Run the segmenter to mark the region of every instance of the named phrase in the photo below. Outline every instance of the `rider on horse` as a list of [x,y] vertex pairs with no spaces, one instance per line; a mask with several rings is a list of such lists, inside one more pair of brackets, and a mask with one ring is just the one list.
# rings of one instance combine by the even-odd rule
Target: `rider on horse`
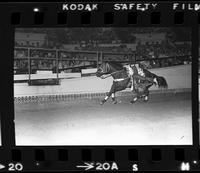
[[148,82],[153,83],[157,84],[157,83],[156,79],[150,78],[145,76],[144,70],[141,67],[140,63],[135,63],[137,64],[131,64],[133,65],[129,64],[124,66],[126,70],[128,75],[131,79],[131,91],[134,91],[132,90],[136,91],[138,89],[137,85],[138,86],[137,84],[143,81],[150,81]]
[[113,83],[111,87],[109,92],[107,93],[105,98],[101,101],[101,105],[105,103],[111,95],[112,97],[113,103],[117,103],[115,99],[115,93],[119,91],[125,90],[126,88],[130,88],[130,80],[134,81],[135,80],[136,81],[136,85],[132,82],[132,89],[134,90],[133,94],[133,100],[130,102],[132,103],[136,102],[138,98],[141,98],[145,100],[143,101],[148,101],[149,89],[153,84],[153,83],[157,83],[158,88],[165,88],[169,87],[164,77],[160,76],[158,76],[155,74],[140,66],[140,64],[136,64],[123,66],[121,63],[113,62],[102,62],[102,63],[97,69],[96,76],[101,78],[104,79],[110,76],[114,77],[113,78]]

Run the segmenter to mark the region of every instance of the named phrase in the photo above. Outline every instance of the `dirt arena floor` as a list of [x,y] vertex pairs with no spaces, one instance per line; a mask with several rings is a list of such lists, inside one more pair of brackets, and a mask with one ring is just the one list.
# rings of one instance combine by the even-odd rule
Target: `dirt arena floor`
[[172,93],[150,94],[150,100],[146,103],[141,101],[134,104],[130,104],[131,96],[126,96],[118,97],[118,104],[112,104],[110,100],[102,106],[99,103],[102,98],[94,99],[83,99],[68,101],[59,101],[39,103],[15,103],[15,122],[16,144],[19,145],[192,145],[192,122],[191,99],[191,92],[184,92],[182,93]]

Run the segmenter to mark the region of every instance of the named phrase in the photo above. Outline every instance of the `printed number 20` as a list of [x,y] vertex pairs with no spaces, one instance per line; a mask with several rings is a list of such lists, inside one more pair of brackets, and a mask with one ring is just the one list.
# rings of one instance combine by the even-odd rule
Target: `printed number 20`
[[17,164],[11,163],[9,163],[8,166],[9,166],[8,170],[11,171],[22,171],[23,169],[23,165],[20,163],[15,163]]

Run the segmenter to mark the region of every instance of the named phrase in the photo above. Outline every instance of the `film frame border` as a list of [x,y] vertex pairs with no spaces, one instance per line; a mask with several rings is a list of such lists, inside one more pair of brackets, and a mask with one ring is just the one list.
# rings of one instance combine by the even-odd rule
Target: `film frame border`
[[[2,38],[0,49],[2,53],[3,57],[8,57],[9,60],[3,60],[3,69],[0,69],[2,74],[8,70],[8,75],[3,76],[4,83],[1,90],[10,89],[6,95],[4,94],[1,100],[2,128],[2,145],[0,148],[0,159],[6,163],[11,162],[22,162],[25,166],[30,165],[25,170],[36,169],[35,164],[40,163],[41,165],[38,170],[56,169],[79,170],[74,167],[84,161],[113,162],[119,163],[120,170],[127,170],[130,166],[130,162],[134,163],[138,163],[139,170],[177,170],[181,162],[185,161],[189,162],[195,160],[200,161],[198,112],[199,108],[198,99],[198,74],[198,65],[198,57],[199,33],[200,13],[192,11],[172,11],[166,2],[167,6],[161,5],[158,11],[132,12],[121,12],[112,10],[112,3],[103,4],[100,9],[94,13],[90,12],[70,11],[66,13],[59,9],[60,4],[49,4],[45,3],[29,4],[23,3],[19,5],[13,3],[8,5],[4,3],[0,8],[0,19],[3,25],[0,31],[0,35]],[[34,146],[27,147],[15,146],[14,135],[14,121],[13,81],[13,74],[12,70],[13,66],[14,30],[17,27],[77,27],[96,27],[100,26],[107,27],[154,27],[191,27],[192,33],[192,55],[193,59],[192,66],[192,107],[193,113],[192,117],[193,129],[193,145],[167,146],[103,146],[54,146],[50,147],[46,146]],[[33,13],[33,9],[37,5],[42,12]],[[191,165],[191,170],[199,170],[199,166]],[[136,16],[138,20],[130,21],[130,16]],[[9,102],[9,109],[5,106]],[[89,24],[87,15],[90,17]],[[58,159],[62,162],[57,163]],[[177,24],[173,22],[177,20]],[[66,153],[62,156],[62,152]],[[156,19],[152,16],[157,16]]]

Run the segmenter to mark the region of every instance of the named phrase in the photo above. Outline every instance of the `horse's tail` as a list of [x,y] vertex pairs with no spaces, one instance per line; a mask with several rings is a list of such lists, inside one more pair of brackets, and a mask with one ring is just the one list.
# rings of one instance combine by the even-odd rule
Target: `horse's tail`
[[168,86],[167,82],[165,78],[161,76],[157,76],[156,78],[158,83],[158,88],[162,88],[167,89],[168,87]]

